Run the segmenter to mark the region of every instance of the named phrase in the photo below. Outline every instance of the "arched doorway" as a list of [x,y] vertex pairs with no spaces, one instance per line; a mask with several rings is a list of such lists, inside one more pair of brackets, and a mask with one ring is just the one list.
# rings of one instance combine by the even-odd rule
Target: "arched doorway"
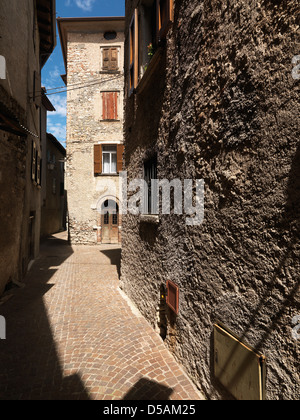
[[109,200],[104,201],[101,207],[101,242],[105,244],[115,244],[119,243],[119,207],[117,203],[113,200]]

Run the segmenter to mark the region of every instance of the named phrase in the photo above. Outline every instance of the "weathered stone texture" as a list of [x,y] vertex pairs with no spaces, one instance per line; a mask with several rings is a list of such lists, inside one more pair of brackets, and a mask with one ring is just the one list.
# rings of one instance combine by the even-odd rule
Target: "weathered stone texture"
[[[106,41],[104,37],[105,30],[100,23],[97,29],[83,28],[79,26],[68,34],[67,53],[68,90],[67,111],[67,146],[66,185],[68,196],[69,226],[71,243],[92,244],[97,243],[97,227],[99,230],[99,214],[96,209],[99,201],[109,190],[109,186],[119,194],[119,180],[117,176],[105,177],[94,177],[94,144],[119,144],[123,142],[123,100],[124,78],[123,70],[124,44],[124,32],[118,31],[116,40]],[[107,91],[119,91],[118,108],[119,120],[111,122],[102,121],[102,106],[101,93]],[[113,46],[119,47],[119,71],[111,74],[102,72],[102,63],[101,48]]]
[[[127,99],[125,128],[126,165],[131,178],[142,174],[144,158],[158,152],[158,175],[159,179],[205,179],[205,220],[200,228],[185,226],[185,216],[161,216],[159,226],[142,227],[138,217],[128,215],[125,220],[122,272],[122,286],[153,326],[157,323],[156,313],[159,302],[160,285],[169,279],[180,285],[180,314],[174,321],[169,313],[167,343],[209,399],[230,398],[213,378],[212,339],[213,325],[218,319],[267,357],[267,399],[297,399],[299,395],[299,342],[292,338],[292,318],[300,314],[299,289],[300,249],[299,245],[300,227],[299,211],[300,207],[299,82],[292,78],[292,58],[299,53],[299,5],[297,1],[220,1],[176,0],[174,24],[169,33],[166,50],[166,67],[162,64],[147,89]],[[127,28],[137,2],[126,1]]]

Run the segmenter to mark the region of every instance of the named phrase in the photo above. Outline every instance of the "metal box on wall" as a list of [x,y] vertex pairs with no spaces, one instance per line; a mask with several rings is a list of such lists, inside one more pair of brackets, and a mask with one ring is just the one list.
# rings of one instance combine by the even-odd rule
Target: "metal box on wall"
[[244,343],[230,332],[222,325],[214,325],[214,370],[215,376],[226,389],[238,400],[265,400],[265,395],[266,372],[265,361],[265,357]]

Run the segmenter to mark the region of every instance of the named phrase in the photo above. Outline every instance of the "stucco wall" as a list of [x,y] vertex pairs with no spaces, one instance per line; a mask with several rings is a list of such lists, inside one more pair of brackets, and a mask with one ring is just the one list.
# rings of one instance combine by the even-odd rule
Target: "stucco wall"
[[[299,395],[299,371],[298,367],[299,342],[292,337],[292,318],[300,314],[299,277],[300,192],[299,177],[299,82],[292,78],[292,58],[300,52],[298,32],[299,7],[297,1],[231,1],[223,2],[176,0],[174,24],[169,33],[165,55],[146,89],[126,100],[125,140],[126,164],[130,179],[142,176],[144,160],[157,152],[159,179],[205,179],[205,220],[200,227],[186,227],[185,217],[170,215],[160,216],[159,226],[142,223],[140,217],[129,215],[124,218],[121,286],[155,328],[157,328],[157,312],[160,301],[160,286],[170,279],[180,286],[180,312],[176,319],[169,311],[166,343],[207,397],[212,399],[231,398],[213,377],[213,324],[219,320],[267,357],[267,399],[297,399]],[[137,1],[126,1],[126,25],[127,31]]]

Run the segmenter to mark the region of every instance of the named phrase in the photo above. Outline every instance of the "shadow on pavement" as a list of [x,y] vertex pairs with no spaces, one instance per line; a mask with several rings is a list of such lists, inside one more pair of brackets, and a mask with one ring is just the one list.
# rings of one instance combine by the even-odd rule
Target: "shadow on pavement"
[[100,252],[106,256],[110,259],[112,265],[117,267],[118,275],[120,279],[121,273],[121,248],[114,248],[112,249],[101,250]]
[[62,263],[72,255],[73,251],[67,241],[53,236],[41,243],[41,254],[25,278],[26,288],[15,290],[13,298],[0,307],[0,314],[6,318],[6,340],[0,340],[0,400],[71,400],[75,399],[88,400],[89,396],[78,374],[65,377],[60,362],[43,298],[54,285],[49,282]]
[[169,400],[169,399],[173,392],[173,389],[167,387],[156,382],[143,378],[138,381],[124,397],[123,400],[130,401],[145,401],[147,400],[152,401],[156,401]]

